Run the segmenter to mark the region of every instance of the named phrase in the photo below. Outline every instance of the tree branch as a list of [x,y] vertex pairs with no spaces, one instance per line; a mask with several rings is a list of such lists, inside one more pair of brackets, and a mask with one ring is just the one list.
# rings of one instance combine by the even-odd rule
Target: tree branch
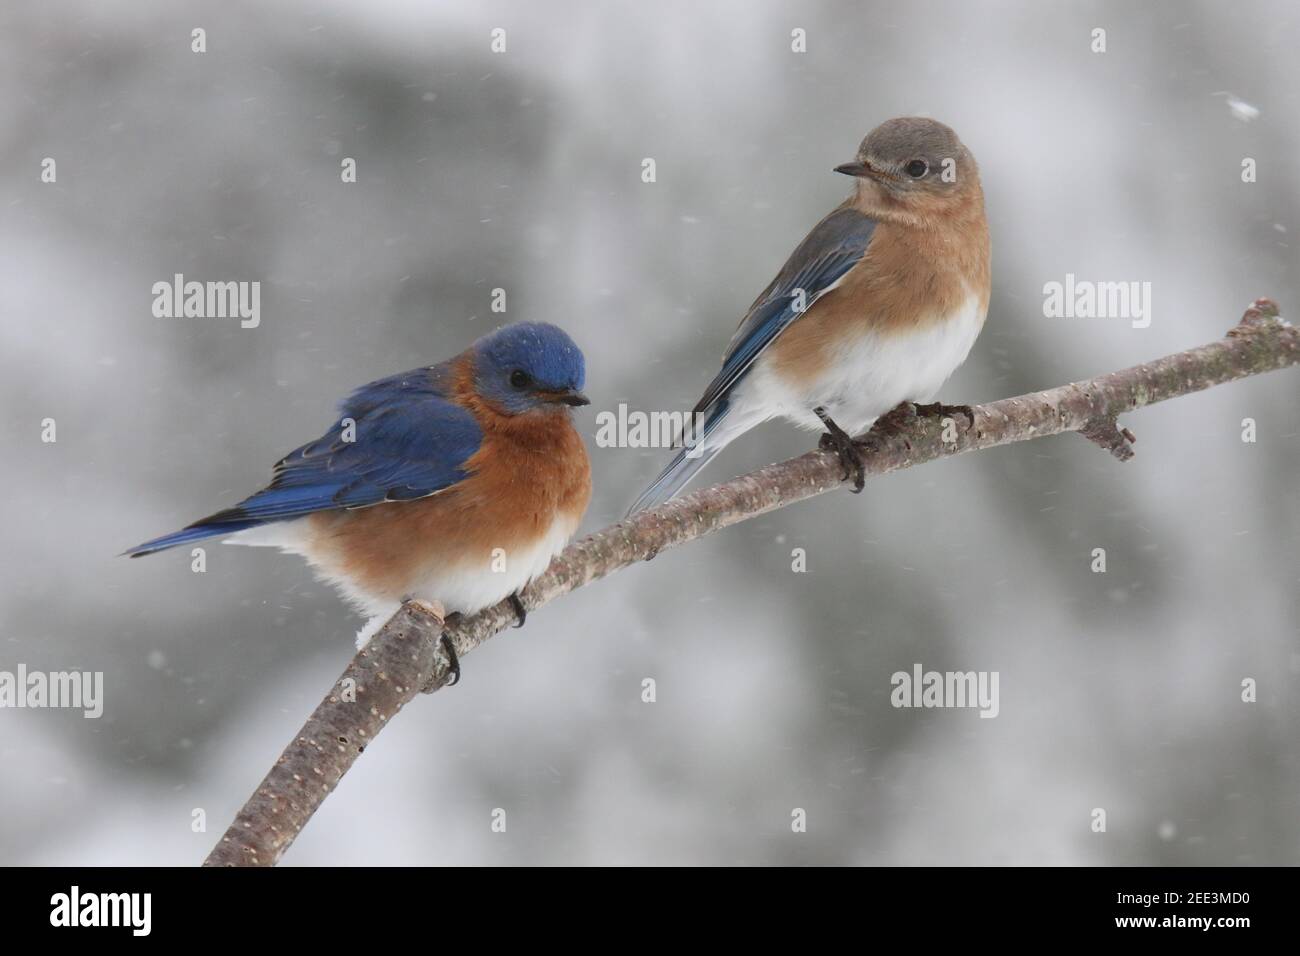
[[[974,423],[917,418],[895,433],[870,432],[862,439],[865,474],[879,475],[956,454],[1068,432],[1078,432],[1124,461],[1132,455],[1133,434],[1116,423],[1120,414],[1245,377],[1300,364],[1300,331],[1279,320],[1276,304],[1260,298],[1223,340],[1089,380],[974,407]],[[421,689],[431,693],[448,683],[450,663],[438,640],[444,627],[441,609],[420,601],[406,604],[355,658],[288,747],[206,860],[204,865],[273,865],[376,734]],[[845,481],[835,453],[815,451],[672,501],[572,543],[521,595],[526,609],[537,609],[564,594],[673,547],[753,517],[837,488]],[[505,601],[445,629],[460,658],[516,620],[512,607]]]

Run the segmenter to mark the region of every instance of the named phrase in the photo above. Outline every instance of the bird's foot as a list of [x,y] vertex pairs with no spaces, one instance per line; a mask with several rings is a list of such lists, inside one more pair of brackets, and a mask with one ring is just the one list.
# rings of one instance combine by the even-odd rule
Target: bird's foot
[[[448,658],[448,667],[451,677],[446,686],[453,686],[459,683],[461,678],[461,668],[458,655],[449,635],[445,629],[440,636],[440,643]],[[460,612],[453,612],[444,616],[444,625],[451,627],[458,625],[464,617]]]
[[517,591],[509,595],[508,600],[517,617],[517,622],[512,626],[518,628],[523,627],[527,618],[527,612]]
[[926,417],[952,417],[958,413],[967,417],[969,428],[974,428],[975,418],[972,406],[965,404],[952,405],[936,402],[929,404],[915,404],[916,415]]
[[[402,598],[403,604],[410,603],[420,606],[425,611],[442,620],[444,627],[454,626],[461,621],[462,615],[458,612],[446,613],[442,603],[435,601],[427,601],[408,594]],[[458,656],[454,646],[445,629],[440,636],[439,641],[448,658],[451,679],[446,686],[453,686],[461,681],[461,669]]]
[[448,681],[447,686],[453,686],[459,683],[461,678],[461,668],[458,656],[454,645],[445,631],[440,638],[440,642],[449,660],[449,669],[452,679]]
[[836,452],[843,470],[842,480],[853,479],[852,493],[856,494],[861,492],[865,483],[865,471],[860,451],[850,435],[837,425],[822,408],[816,408],[815,412],[828,430],[819,440],[819,449]]

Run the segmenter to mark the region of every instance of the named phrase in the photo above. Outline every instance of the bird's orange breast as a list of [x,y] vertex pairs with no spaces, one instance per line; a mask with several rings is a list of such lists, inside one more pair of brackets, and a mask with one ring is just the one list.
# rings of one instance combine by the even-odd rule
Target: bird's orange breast
[[978,296],[980,316],[987,312],[991,282],[989,237],[980,196],[971,213],[934,228],[917,228],[889,221],[878,224],[864,259],[851,269],[839,284],[784,330],[770,348],[769,360],[778,377],[797,382],[814,380],[847,346],[869,332],[886,337],[920,332],[959,314],[971,296]]
[[490,570],[496,557],[508,561],[553,540],[567,540],[578,527],[591,495],[590,464],[583,441],[572,425],[567,409],[550,408],[509,418],[474,409],[485,431],[481,447],[464,465],[470,476],[452,487],[421,500],[380,504],[369,508],[316,514],[310,518],[313,560],[335,576],[349,579],[358,590],[398,601],[444,574]]

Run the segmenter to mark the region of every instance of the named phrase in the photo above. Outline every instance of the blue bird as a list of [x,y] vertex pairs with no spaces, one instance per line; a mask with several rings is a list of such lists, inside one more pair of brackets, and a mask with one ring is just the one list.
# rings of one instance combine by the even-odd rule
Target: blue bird
[[[990,294],[990,243],[976,159],[948,126],[926,118],[896,118],[882,124],[864,138],[855,160],[834,170],[855,178],[854,193],[815,226],[741,320],[716,375],[693,410],[694,425],[685,435],[685,446],[630,508],[632,514],[671,499],[730,442],[769,418],[784,417],[803,427],[826,431],[822,445],[836,451],[857,492],[864,484],[860,452],[852,437],[896,407],[930,401],[968,354],[984,323]],[[920,412],[939,413],[968,406],[916,405]]]
[[581,391],[586,373],[582,353],[563,331],[548,324],[520,323],[494,331],[451,360],[378,380],[359,388],[341,404],[338,418],[322,437],[291,452],[275,465],[270,485],[242,502],[125,552],[134,558],[215,537],[234,544],[271,546],[304,556],[316,571],[373,618],[358,642],[362,643],[408,597],[439,601],[448,611],[469,614],[511,596],[545,568],[575,532],[590,499],[590,467],[583,440],[573,427],[571,408],[590,403]]

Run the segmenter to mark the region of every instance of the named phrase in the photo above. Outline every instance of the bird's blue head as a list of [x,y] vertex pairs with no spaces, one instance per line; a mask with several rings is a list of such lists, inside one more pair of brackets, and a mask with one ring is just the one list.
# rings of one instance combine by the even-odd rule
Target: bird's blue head
[[479,394],[511,416],[544,407],[588,405],[590,400],[581,392],[585,378],[585,366],[583,354],[567,334],[554,325],[542,323],[519,323],[504,327],[478,340],[473,347],[475,385]]

